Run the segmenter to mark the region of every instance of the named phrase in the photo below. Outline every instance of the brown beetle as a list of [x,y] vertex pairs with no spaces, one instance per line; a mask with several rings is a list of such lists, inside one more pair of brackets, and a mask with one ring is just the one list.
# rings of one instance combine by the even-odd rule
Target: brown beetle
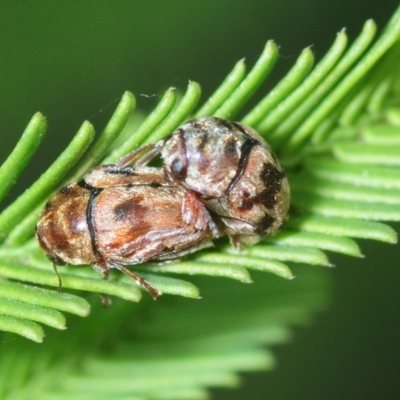
[[[148,146],[136,151],[123,158],[115,165],[102,165],[90,171],[81,182],[68,185],[59,191],[46,205],[37,224],[36,235],[40,246],[54,265],[91,265],[107,278],[111,268],[116,268],[136,281],[155,298],[162,294],[143,278],[124,267],[149,261],[160,263],[178,259],[187,254],[211,245],[212,238],[220,236],[220,232],[197,194],[166,180],[162,169],[142,166],[143,160],[138,157]],[[129,166],[136,159],[135,167]]]
[[164,162],[165,173],[169,180],[199,194],[208,210],[217,215],[224,225],[224,232],[230,236],[231,242],[235,245],[256,243],[264,236],[273,234],[279,229],[287,217],[290,200],[290,191],[287,179],[270,147],[260,135],[253,129],[244,125],[214,117],[202,117],[187,122],[170,135],[165,141],[157,143],[149,153],[148,158],[160,152]]

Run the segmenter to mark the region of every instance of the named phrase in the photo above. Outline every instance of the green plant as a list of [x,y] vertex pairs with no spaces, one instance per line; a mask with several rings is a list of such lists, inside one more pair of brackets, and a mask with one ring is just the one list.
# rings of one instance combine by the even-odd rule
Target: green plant
[[[174,89],[167,91],[155,110],[141,122],[130,118],[136,103],[133,94],[126,93],[97,141],[91,146],[95,129],[86,121],[69,146],[54,163],[31,187],[0,214],[0,329],[40,342],[45,334],[41,324],[63,330],[67,321],[62,312],[83,316],[91,315],[83,321],[70,317],[68,332],[50,332],[43,348],[7,333],[1,343],[0,390],[4,398],[79,398],[87,395],[83,389],[96,393],[96,398],[109,398],[111,393],[130,398],[204,398],[209,385],[234,385],[237,379],[235,372],[273,367],[273,357],[260,346],[286,341],[292,324],[305,322],[312,313],[324,307],[329,287],[324,275],[305,266],[293,267],[291,263],[330,266],[325,250],[359,257],[362,253],[353,237],[395,243],[397,239],[393,229],[379,221],[400,221],[400,133],[400,81],[396,61],[399,57],[400,15],[399,9],[379,38],[373,43],[376,32],[374,21],[367,21],[360,35],[348,49],[345,31],[339,32],[330,50],[316,66],[311,49],[305,49],[287,75],[246,114],[243,109],[253,94],[262,92],[262,83],[274,66],[278,53],[276,45],[269,41],[252,71],[246,73],[244,61],[239,61],[210,99],[198,109],[200,86],[191,81],[186,92],[178,101]],[[60,268],[64,291],[57,293],[58,280],[49,262],[40,251],[32,237],[38,214],[44,203],[55,190],[67,182],[77,180],[90,168],[102,162],[112,162],[139,145],[161,139],[187,119],[204,114],[239,120],[254,127],[272,144],[288,174],[293,194],[290,220],[279,234],[238,254],[222,239],[214,249],[200,252],[179,263],[162,266],[146,266],[139,271],[165,294],[198,298],[200,288],[205,298],[200,303],[165,297],[154,304],[146,297],[138,306],[126,301],[139,301],[142,293],[131,281],[115,274],[107,282],[89,268]],[[33,117],[19,143],[0,169],[0,200],[4,199],[40,143],[46,128],[45,118],[39,113]],[[250,286],[212,278],[186,278],[188,274],[226,277],[243,282],[252,281],[247,269],[273,273],[282,278],[293,279],[292,268],[297,268],[298,280],[291,282],[254,272],[255,283]],[[100,309],[97,295],[90,303],[84,293],[105,293],[118,298],[109,310]],[[164,275],[182,274],[179,280]]]

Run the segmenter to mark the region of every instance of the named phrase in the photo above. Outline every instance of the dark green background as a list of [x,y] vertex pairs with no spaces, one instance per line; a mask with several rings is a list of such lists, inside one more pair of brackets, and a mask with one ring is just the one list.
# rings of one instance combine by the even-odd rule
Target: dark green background
[[[99,132],[124,90],[131,90],[136,94],[139,108],[149,110],[155,105],[166,88],[173,85],[184,91],[189,79],[200,82],[206,98],[238,59],[245,57],[252,65],[268,39],[274,39],[280,45],[280,59],[267,88],[292,65],[302,48],[312,45],[318,59],[323,55],[339,30],[345,26],[351,39],[358,34],[364,21],[372,16],[381,28],[399,4],[395,1],[268,1],[257,0],[237,1],[185,0],[117,1],[4,1],[0,3],[0,116],[1,136],[0,159],[4,159],[15,143],[33,113],[40,110],[48,117],[49,128],[44,147],[39,151],[15,192],[21,191],[26,184],[33,181],[65,146],[84,119],[91,119]],[[236,391],[216,390],[216,399],[383,399],[400,398],[399,351],[399,247],[366,242],[361,244],[367,260],[332,257],[333,262],[339,267],[328,272],[334,281],[334,296],[330,312],[318,317],[313,327],[297,330],[293,344],[276,349],[279,365],[277,371],[245,376],[243,389]]]

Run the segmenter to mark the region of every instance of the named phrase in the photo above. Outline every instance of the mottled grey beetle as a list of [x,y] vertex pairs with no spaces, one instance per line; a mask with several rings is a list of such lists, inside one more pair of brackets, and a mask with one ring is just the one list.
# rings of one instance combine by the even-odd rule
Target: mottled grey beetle
[[255,130],[241,124],[214,117],[203,117],[189,121],[177,129],[165,141],[157,142],[147,156],[149,160],[159,152],[164,162],[165,174],[169,180],[199,194],[208,210],[218,217],[223,224],[223,231],[230,236],[233,245],[257,243],[263,236],[274,234],[281,226],[287,217],[290,201],[290,191],[288,181],[271,148]]

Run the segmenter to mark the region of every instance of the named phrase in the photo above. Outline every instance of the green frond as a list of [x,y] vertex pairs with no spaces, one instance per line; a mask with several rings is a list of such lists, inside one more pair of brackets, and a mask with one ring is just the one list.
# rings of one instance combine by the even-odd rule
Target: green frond
[[0,166],[0,202],[2,202],[16,182],[18,178],[29,162],[31,158],[40,144],[44,136],[46,129],[46,121],[43,115],[39,113],[36,113],[31,120],[14,149],[5,162]]
[[104,158],[110,147],[122,131],[130,118],[135,107],[136,101],[132,93],[128,92],[125,92],[121,99],[121,100],[111,118],[104,129],[88,152],[81,158],[79,164],[75,167],[71,176],[69,176],[69,181],[77,181],[90,169],[98,165],[103,158]]
[[199,84],[190,80],[186,91],[178,105],[173,109],[159,125],[159,126],[152,131],[148,136],[145,141],[145,143],[151,143],[163,139],[180,125],[191,115],[199,100],[201,95],[201,88]]
[[239,85],[245,77],[246,71],[246,65],[244,60],[239,60],[236,64],[231,72],[230,72],[222,83],[199,110],[195,113],[195,117],[214,115],[218,109],[224,102],[233,92]]
[[[177,100],[174,88],[168,89],[155,109],[141,121],[132,133],[125,128],[136,105],[133,94],[125,93],[107,125],[93,145],[94,127],[86,121],[67,148],[38,180],[0,213],[0,329],[41,343],[44,336],[43,324],[62,331],[66,326],[65,312],[81,317],[92,314],[85,322],[69,317],[69,339],[65,342],[66,332],[49,331],[45,355],[36,363],[37,348],[30,342],[13,338],[22,346],[8,346],[11,336],[3,336],[0,363],[0,396],[19,399],[36,397],[45,399],[80,398],[82,388],[88,388],[99,398],[110,398],[110,393],[140,399],[207,398],[205,388],[212,386],[233,386],[237,384],[237,371],[273,368],[273,358],[260,347],[287,340],[290,325],[307,321],[310,315],[325,303],[326,288],[322,270],[304,265],[332,267],[326,251],[361,257],[362,252],[355,238],[397,243],[396,232],[385,222],[400,221],[400,108],[400,76],[396,60],[400,51],[400,8],[380,36],[375,40],[377,29],[372,20],[366,22],[358,38],[347,48],[348,37],[344,31],[339,32],[331,48],[315,66],[312,51],[306,48],[286,76],[267,94],[261,87],[278,59],[278,48],[273,42],[268,42],[259,59],[247,74],[244,60],[239,61],[211,97],[198,107],[201,91],[199,84],[190,81],[185,93]],[[90,267],[59,267],[63,288],[57,292],[59,282],[51,266],[33,238],[37,217],[45,202],[61,185],[78,179],[99,162],[111,163],[140,145],[161,140],[186,120],[205,114],[241,121],[254,127],[270,142],[286,170],[292,190],[290,219],[279,234],[239,252],[222,239],[212,248],[194,254],[179,263],[158,266],[145,264],[134,268],[165,295],[151,308],[146,292],[140,308],[120,299],[138,302],[143,293],[131,280],[114,271],[107,282]],[[28,125],[20,141],[0,169],[0,200],[4,199],[40,143],[46,128],[46,119],[37,112]],[[127,323],[139,343],[135,346],[120,333],[121,323]],[[110,310],[99,309],[99,293],[116,298]],[[242,109],[256,92],[265,96],[246,114],[241,116]],[[168,308],[173,301],[181,302],[172,320]],[[143,322],[142,307],[149,309],[153,317]],[[203,296],[203,302],[185,302],[177,296],[195,299]],[[105,347],[112,355],[112,364],[105,360]],[[95,294],[92,307],[85,296]],[[294,278],[293,267],[298,278],[289,284],[286,280]],[[269,278],[263,278],[263,272],[270,272]],[[234,310],[234,317],[226,310]],[[57,346],[63,340],[66,346]]]
[[233,119],[238,112],[246,103],[261,85],[272,69],[278,57],[278,49],[275,43],[268,41],[264,50],[254,66],[235,89],[232,93],[229,94],[219,108],[215,111],[214,115],[221,118],[229,119]]
[[104,159],[104,163],[112,163],[117,161],[118,159],[134,150],[138,146],[146,141],[152,133],[170,113],[175,104],[176,98],[174,89],[168,89],[157,106],[136,131],[127,138],[125,142],[121,144],[118,148],[114,149],[110,155]]
[[0,242],[4,242],[10,233],[23,219],[30,212],[42,204],[60,184],[71,168],[75,165],[85,152],[92,141],[94,137],[94,130],[92,126],[89,122],[84,122],[80,129],[67,148],[44,174],[28,189],[0,214]]

